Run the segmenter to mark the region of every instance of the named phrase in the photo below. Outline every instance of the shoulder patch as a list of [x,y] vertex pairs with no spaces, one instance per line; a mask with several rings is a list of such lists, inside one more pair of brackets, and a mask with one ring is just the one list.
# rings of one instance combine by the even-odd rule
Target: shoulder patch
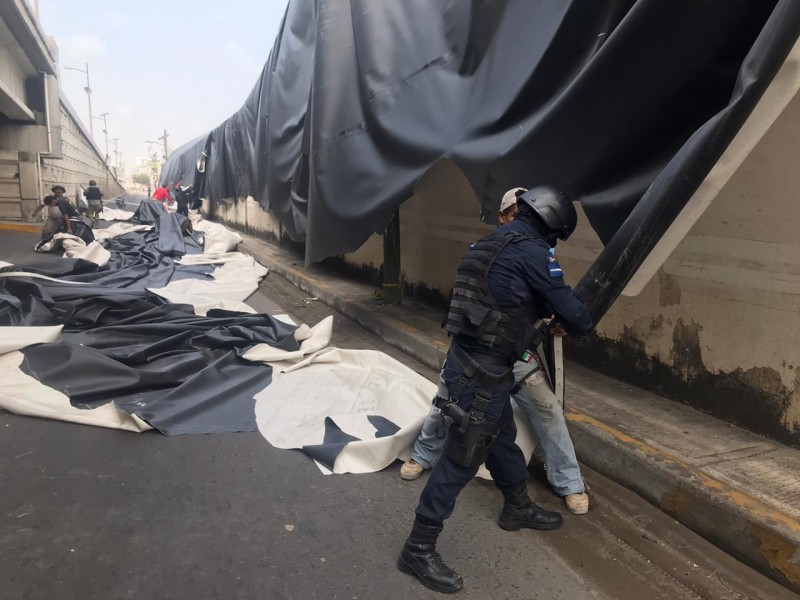
[[548,255],[546,260],[549,274],[551,278],[563,278],[563,273],[562,269],[557,261],[556,257],[552,255]]

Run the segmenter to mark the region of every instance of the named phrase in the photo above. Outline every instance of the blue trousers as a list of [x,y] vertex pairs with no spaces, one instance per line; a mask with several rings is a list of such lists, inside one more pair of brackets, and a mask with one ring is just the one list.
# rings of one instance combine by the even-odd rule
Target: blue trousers
[[[509,372],[493,389],[490,404],[485,414],[486,422],[498,424],[498,436],[485,462],[496,486],[502,491],[511,491],[519,488],[528,478],[527,468],[522,451],[515,445],[516,431],[510,401],[510,392],[514,385],[513,374]],[[416,512],[417,516],[436,522],[442,522],[452,514],[458,494],[477,473],[478,468],[463,467],[448,457],[446,452],[435,466],[420,497]],[[450,349],[442,373],[444,384],[451,395],[463,373],[463,368]],[[475,397],[477,380],[473,377],[464,387],[457,405],[464,410],[469,409]],[[490,373],[498,374],[504,371],[504,367],[486,366],[485,370]]]

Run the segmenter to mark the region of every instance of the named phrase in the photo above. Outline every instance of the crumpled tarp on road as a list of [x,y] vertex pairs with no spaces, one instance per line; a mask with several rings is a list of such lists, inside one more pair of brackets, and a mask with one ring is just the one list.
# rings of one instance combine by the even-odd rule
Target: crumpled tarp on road
[[334,318],[328,317],[314,327],[298,326],[284,315],[258,314],[245,303],[267,271],[250,257],[233,251],[238,236],[193,214],[192,223],[203,235],[208,247],[201,248],[184,235],[189,253],[176,260],[160,251],[159,235],[165,229],[119,222],[97,232],[111,257],[103,266],[80,258],[44,259],[0,268],[0,407],[19,414],[138,432],[154,428],[167,435],[252,431],[259,430],[270,443],[281,448],[298,448],[314,459],[324,472],[372,472],[409,457],[411,445],[428,411],[436,386],[399,362],[379,352],[329,348]]
[[[112,402],[116,408],[169,434],[256,430],[252,397],[270,382],[271,366],[241,360],[241,355],[255,344],[269,344],[290,353],[300,348],[294,333],[297,328],[268,315],[250,315],[206,306],[204,315],[196,315],[194,305],[169,302],[148,288],[167,288],[186,279],[212,279],[215,271],[225,267],[226,259],[208,264],[177,264],[172,255],[207,256],[195,239],[174,226],[178,216],[161,211],[157,227],[122,233],[102,241],[111,258],[103,266],[75,257],[0,268],[0,324],[30,328],[61,326],[59,341],[35,344],[18,349],[24,356],[19,368],[43,385],[67,394],[73,407],[92,409]],[[267,270],[247,264],[254,283],[240,291],[249,295]]]

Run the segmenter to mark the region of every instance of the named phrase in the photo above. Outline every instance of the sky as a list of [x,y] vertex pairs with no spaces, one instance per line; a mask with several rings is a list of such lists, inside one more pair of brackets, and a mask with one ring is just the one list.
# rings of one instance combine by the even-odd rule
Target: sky
[[[58,47],[61,88],[88,129],[88,117],[85,74],[63,67],[89,68],[92,93],[92,112],[95,117],[107,112],[109,141],[119,137],[118,146],[129,177],[137,157],[147,155],[147,140],[157,140],[167,129],[169,148],[173,149],[211,130],[240,108],[256,82],[275,40],[286,5],[286,0],[226,0],[213,2],[201,0],[38,0],[41,24],[46,34],[54,37]],[[94,138],[99,147],[105,150],[102,120],[94,120]],[[114,160],[114,144],[109,142],[111,164]]]

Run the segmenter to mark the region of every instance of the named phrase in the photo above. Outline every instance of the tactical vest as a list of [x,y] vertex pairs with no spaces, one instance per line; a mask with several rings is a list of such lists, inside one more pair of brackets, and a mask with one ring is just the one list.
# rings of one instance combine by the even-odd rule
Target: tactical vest
[[510,359],[518,359],[532,345],[536,332],[532,324],[540,317],[533,303],[514,309],[501,309],[487,287],[489,272],[497,257],[508,244],[534,238],[518,232],[499,233],[495,232],[479,240],[461,260],[458,269],[448,313],[445,320],[445,328],[451,336],[463,336],[472,338],[489,349],[498,351]]

